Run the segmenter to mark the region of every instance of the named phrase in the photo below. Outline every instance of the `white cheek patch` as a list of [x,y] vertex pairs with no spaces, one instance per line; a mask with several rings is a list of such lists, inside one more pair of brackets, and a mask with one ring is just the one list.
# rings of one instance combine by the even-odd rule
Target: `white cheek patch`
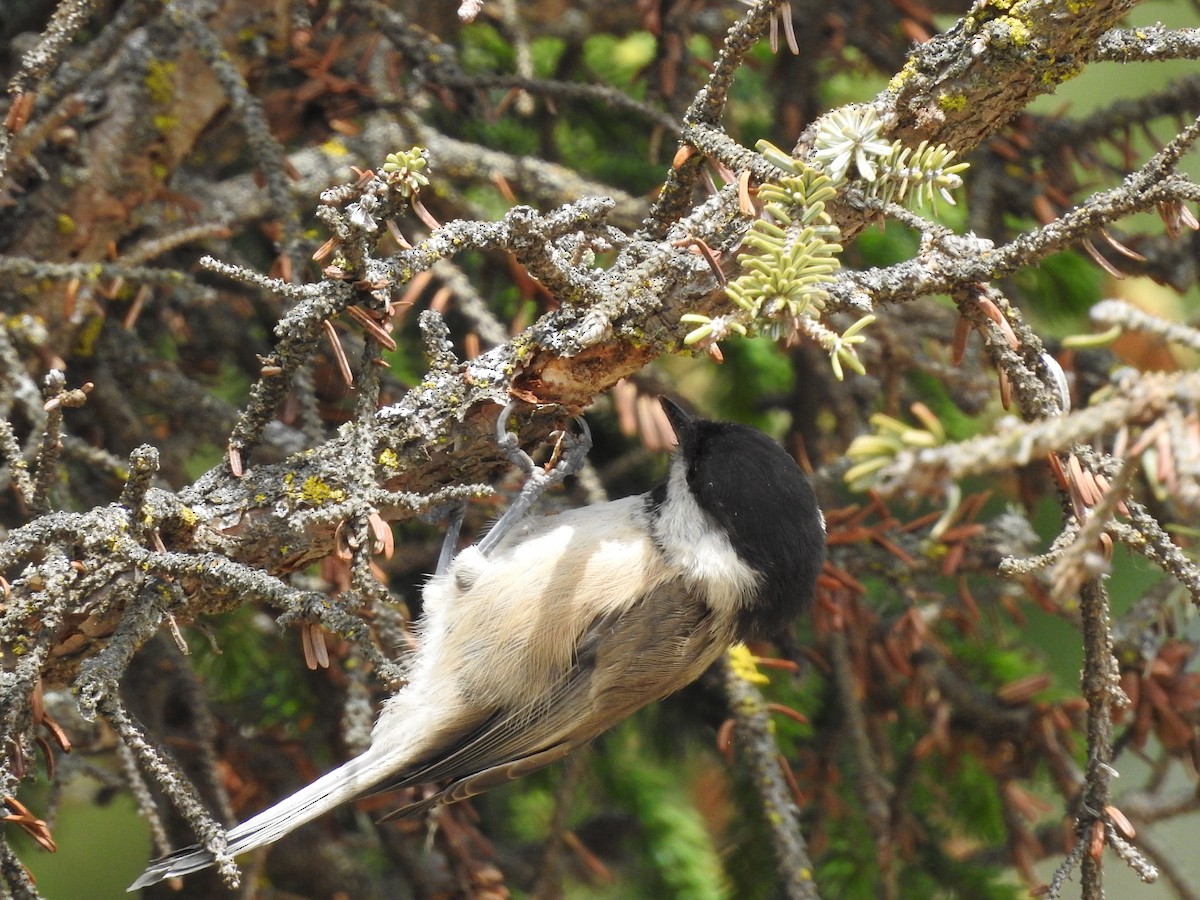
[[678,456],[672,461],[666,497],[654,526],[655,536],[662,548],[668,564],[677,568],[684,577],[692,581],[707,597],[709,605],[718,610],[735,611],[748,605],[759,582],[759,575],[738,556],[724,530],[697,504],[686,482],[686,463]]

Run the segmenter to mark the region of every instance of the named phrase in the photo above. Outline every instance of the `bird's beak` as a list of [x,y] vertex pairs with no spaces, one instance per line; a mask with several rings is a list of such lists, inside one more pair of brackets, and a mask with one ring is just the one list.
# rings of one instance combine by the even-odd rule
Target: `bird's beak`
[[695,421],[695,416],[688,412],[678,404],[666,396],[659,396],[660,403],[675,433],[677,442],[683,430]]

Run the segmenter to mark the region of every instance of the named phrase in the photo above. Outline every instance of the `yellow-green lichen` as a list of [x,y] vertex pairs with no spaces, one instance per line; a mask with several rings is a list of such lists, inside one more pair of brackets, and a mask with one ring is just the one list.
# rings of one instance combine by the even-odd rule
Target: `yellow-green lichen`
[[186,526],[193,527],[199,522],[199,516],[189,507],[185,506],[181,506],[179,512],[179,517]]
[[762,685],[769,684],[769,679],[759,669],[752,653],[745,644],[740,642],[730,647],[727,653],[727,660],[734,674],[748,683]]
[[539,345],[535,339],[521,335],[518,335],[511,340],[510,345],[515,360],[519,362],[523,361],[529,357],[538,349]]
[[93,355],[104,324],[104,319],[100,316],[91,316],[78,332],[75,349],[76,356],[89,357]]
[[1057,63],[1045,69],[1041,76],[1041,81],[1044,85],[1055,86],[1072,79],[1083,71],[1083,66],[1079,64]]
[[1031,38],[1030,30],[1024,22],[1013,16],[1003,16],[996,20],[997,24],[1008,29],[1008,43],[1015,47],[1022,47],[1028,44]]
[[175,93],[174,77],[176,70],[176,64],[172,62],[159,60],[152,60],[147,67],[145,82],[146,89],[152,102],[161,105],[168,105],[172,100]]
[[331,487],[323,480],[315,476],[309,476],[303,483],[300,490],[300,496],[306,502],[315,506],[319,506],[331,501],[336,502],[345,499],[345,492],[340,489]]
[[379,465],[385,469],[394,470],[399,468],[399,461],[398,456],[394,450],[387,448],[380,453],[378,460]]
[[917,71],[914,61],[910,59],[905,64],[900,71],[896,73],[889,82],[887,86],[888,91],[894,93],[899,93],[904,85]]
[[[20,313],[9,316],[5,321],[6,326],[9,330],[18,331],[25,331],[31,326],[44,326],[44,320],[40,317],[31,315],[28,313]],[[44,289],[49,289],[52,285],[48,283]]]
[[964,110],[967,105],[967,99],[965,93],[940,93],[937,98],[937,102],[940,107],[949,112],[958,112]]
[[73,234],[76,230],[77,226],[73,218],[66,213],[61,213],[56,216],[56,230],[59,235],[65,236]]

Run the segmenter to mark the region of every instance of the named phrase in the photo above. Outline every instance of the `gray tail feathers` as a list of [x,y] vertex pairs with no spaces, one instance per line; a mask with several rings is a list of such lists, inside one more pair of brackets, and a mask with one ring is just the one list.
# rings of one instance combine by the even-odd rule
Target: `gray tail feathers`
[[[320,816],[345,802],[367,793],[395,769],[394,761],[381,760],[369,750],[362,755],[351,760],[289,797],[230,830],[227,835],[227,851],[231,857],[272,843],[304,824]],[[146,870],[127,890],[133,891],[169,878],[185,875],[210,866],[214,861],[214,854],[198,845],[193,845],[152,862]]]

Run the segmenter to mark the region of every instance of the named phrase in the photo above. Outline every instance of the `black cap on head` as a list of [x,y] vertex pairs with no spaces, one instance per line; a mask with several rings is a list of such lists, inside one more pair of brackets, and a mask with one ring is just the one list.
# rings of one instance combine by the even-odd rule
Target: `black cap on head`
[[687,464],[687,484],[698,504],[726,533],[739,557],[760,574],[761,584],[754,605],[747,609],[741,637],[769,636],[789,624],[811,603],[817,578],[825,558],[825,527],[811,484],[794,460],[773,440],[757,430],[741,424],[709,421],[692,416],[672,401],[662,397],[662,404],[679,438],[679,451]]

